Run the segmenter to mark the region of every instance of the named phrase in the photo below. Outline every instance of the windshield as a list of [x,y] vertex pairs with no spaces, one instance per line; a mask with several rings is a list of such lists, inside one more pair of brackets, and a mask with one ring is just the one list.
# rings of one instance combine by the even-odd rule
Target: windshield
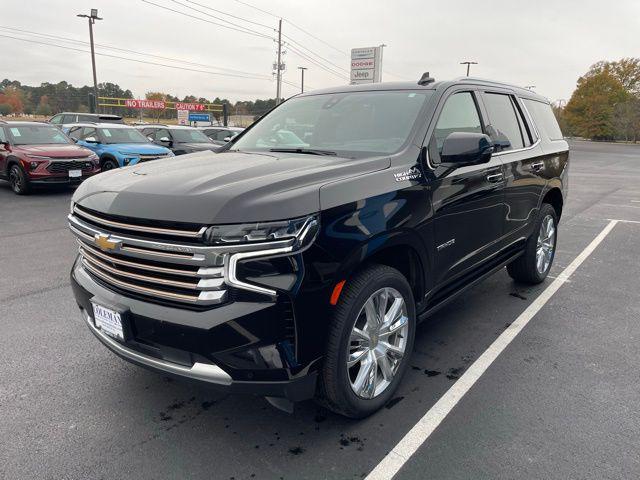
[[182,143],[211,143],[211,141],[202,131],[194,129],[172,129],[171,134],[174,140],[174,141]]
[[419,91],[371,91],[316,95],[291,99],[267,115],[233,145],[232,150],[308,149],[320,151],[331,151],[343,156],[360,157],[396,153],[406,143],[420,111],[433,93],[429,89]]
[[13,139],[13,144],[18,145],[58,144],[69,144],[71,142],[65,134],[57,128],[52,126],[32,125],[25,125],[23,126],[10,126],[9,131]]
[[104,143],[110,144],[129,143],[149,143],[149,140],[137,130],[133,128],[100,128],[99,131],[104,139]]

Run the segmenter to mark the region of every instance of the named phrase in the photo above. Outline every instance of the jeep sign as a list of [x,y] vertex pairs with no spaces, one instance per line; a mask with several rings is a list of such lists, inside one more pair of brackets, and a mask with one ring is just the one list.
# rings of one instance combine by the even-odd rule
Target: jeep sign
[[381,81],[382,53],[382,47],[369,47],[367,48],[356,48],[351,50],[350,80],[352,84],[376,83]]

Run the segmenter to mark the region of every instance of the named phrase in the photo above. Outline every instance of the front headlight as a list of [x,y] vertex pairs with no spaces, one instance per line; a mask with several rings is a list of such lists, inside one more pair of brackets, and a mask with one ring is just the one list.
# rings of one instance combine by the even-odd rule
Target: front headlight
[[316,214],[290,220],[214,226],[208,228],[204,236],[206,243],[213,245],[243,244],[251,243],[292,240],[296,247],[301,248],[314,239],[319,227],[319,216]]
[[86,158],[94,164],[94,165],[98,165],[99,163],[99,157],[97,154],[93,153]]

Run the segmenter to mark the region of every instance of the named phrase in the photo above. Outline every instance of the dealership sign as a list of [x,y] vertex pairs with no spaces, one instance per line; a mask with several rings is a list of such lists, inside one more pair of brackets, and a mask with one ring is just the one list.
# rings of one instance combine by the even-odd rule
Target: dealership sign
[[381,81],[382,57],[382,47],[378,47],[356,48],[351,50],[350,80],[352,84],[357,84],[376,83]]
[[142,109],[166,109],[165,101],[148,100],[132,99],[125,99],[124,104],[125,102],[125,107],[131,108]]

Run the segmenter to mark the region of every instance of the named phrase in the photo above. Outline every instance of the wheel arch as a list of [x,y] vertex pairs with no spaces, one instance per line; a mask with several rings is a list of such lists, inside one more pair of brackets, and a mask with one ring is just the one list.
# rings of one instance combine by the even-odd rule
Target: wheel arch
[[397,231],[379,235],[371,238],[364,242],[347,257],[340,270],[339,279],[345,279],[348,284],[349,278],[362,269],[374,264],[386,265],[396,269],[405,276],[412,289],[416,303],[422,302],[427,290],[427,273],[430,262],[423,244],[415,232],[403,231]]
[[550,187],[544,195],[542,199],[541,204],[548,203],[553,207],[556,212],[558,219],[560,219],[562,212],[564,204],[564,198],[561,190],[559,186],[555,185]]

